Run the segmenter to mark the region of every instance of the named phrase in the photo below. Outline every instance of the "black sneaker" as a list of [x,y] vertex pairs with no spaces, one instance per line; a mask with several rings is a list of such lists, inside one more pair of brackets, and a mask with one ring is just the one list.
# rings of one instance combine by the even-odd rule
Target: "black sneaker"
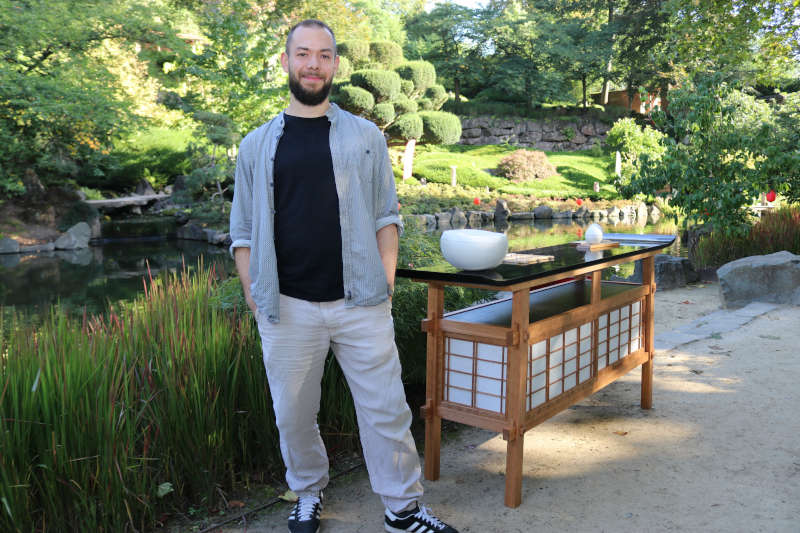
[[415,508],[398,514],[393,514],[390,510],[386,509],[385,514],[385,530],[394,533],[408,532],[421,533],[458,533],[457,530],[435,517],[425,506],[415,506]]
[[300,496],[291,513],[288,520],[288,528],[291,533],[318,533],[320,528],[320,514],[322,506],[322,500],[321,502],[322,492],[319,497],[311,496]]

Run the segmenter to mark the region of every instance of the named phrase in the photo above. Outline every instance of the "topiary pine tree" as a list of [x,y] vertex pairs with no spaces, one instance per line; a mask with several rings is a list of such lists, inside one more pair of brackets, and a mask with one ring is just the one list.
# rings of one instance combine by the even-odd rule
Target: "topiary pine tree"
[[454,144],[461,138],[461,125],[458,117],[450,113],[438,111],[448,98],[443,86],[436,83],[436,72],[434,66],[425,60],[407,61],[403,58],[402,50],[397,44],[385,41],[369,42],[352,40],[339,43],[340,67],[331,99],[344,109],[373,121],[391,141],[406,143],[403,159],[403,180],[411,176],[415,146],[417,142],[432,144]]

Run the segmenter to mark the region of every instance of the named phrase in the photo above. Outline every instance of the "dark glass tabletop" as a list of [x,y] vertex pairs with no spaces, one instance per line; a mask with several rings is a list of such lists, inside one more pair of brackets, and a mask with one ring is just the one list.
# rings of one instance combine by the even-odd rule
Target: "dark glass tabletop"
[[397,267],[397,276],[427,281],[439,281],[455,283],[467,283],[501,287],[546,277],[554,274],[565,273],[584,266],[599,265],[614,259],[621,259],[628,256],[634,256],[643,252],[656,252],[671,245],[675,239],[675,235],[609,233],[604,235],[604,241],[615,241],[620,243],[618,247],[591,252],[581,251],[573,242],[530,250],[513,250],[514,253],[530,253],[540,255],[551,255],[555,258],[551,261],[532,264],[502,264],[492,269],[471,271],[461,270],[451,265],[440,255],[441,260],[429,266],[410,268]]

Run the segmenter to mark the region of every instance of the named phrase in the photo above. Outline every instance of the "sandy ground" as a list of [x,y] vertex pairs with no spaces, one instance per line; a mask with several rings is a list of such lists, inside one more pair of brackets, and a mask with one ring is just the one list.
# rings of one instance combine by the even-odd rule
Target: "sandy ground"
[[[730,332],[656,352],[653,410],[645,411],[639,408],[640,376],[638,369],[589,398],[525,434],[522,505],[514,510],[503,506],[505,443],[496,433],[460,426],[444,435],[440,480],[426,483],[425,503],[462,532],[664,532],[800,532],[800,387],[796,384],[800,371],[800,307],[779,306]],[[382,532],[382,505],[370,489],[366,473],[362,470],[332,483],[327,492],[321,532]],[[656,335],[664,335],[720,308],[720,300],[716,283],[656,293]],[[248,517],[247,523],[230,524],[217,530],[232,533],[285,531],[289,505],[282,503]]]

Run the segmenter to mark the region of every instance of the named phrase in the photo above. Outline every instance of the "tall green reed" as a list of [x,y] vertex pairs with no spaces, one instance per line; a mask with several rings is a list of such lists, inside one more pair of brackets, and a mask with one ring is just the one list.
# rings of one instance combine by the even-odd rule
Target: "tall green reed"
[[[277,435],[254,321],[249,313],[222,309],[214,300],[216,285],[213,273],[200,269],[195,273],[148,280],[145,293],[130,304],[121,304],[104,315],[76,317],[55,307],[37,328],[0,322],[0,413],[0,531],[141,531],[153,527],[161,514],[186,504],[213,506],[220,491],[247,484],[267,472],[275,473],[281,466]],[[332,370],[325,382],[320,426],[356,436],[355,418],[343,379]]]
[[715,232],[703,238],[698,244],[694,261],[701,267],[716,267],[737,259],[754,255],[762,255],[784,250],[789,251],[795,254],[800,254],[800,206],[795,205],[764,212],[761,217],[744,236],[728,236]]

